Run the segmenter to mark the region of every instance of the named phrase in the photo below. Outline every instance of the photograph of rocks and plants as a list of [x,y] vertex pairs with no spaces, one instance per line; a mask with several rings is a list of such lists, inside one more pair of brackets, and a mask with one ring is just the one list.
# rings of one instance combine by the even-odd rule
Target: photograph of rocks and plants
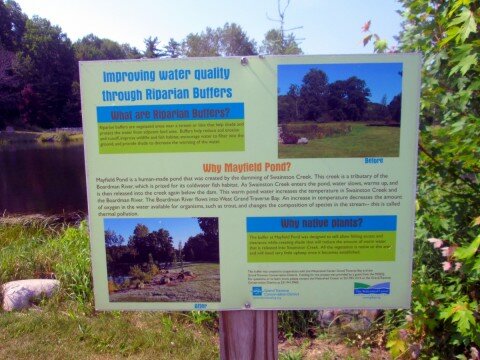
[[[109,298],[111,302],[220,302],[219,230],[218,218],[201,217],[203,218],[149,218],[145,219],[129,218],[104,219]],[[179,238],[188,238],[183,245]]]

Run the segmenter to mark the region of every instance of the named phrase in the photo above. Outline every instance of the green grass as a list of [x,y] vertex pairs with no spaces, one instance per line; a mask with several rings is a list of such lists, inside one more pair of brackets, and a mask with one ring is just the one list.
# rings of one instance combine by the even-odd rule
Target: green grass
[[220,277],[219,264],[211,263],[192,263],[184,265],[184,269],[193,272],[196,277],[188,281],[173,284],[152,286],[152,288],[123,290],[110,294],[110,300],[117,302],[135,301],[146,302],[220,302]]
[[318,311],[302,310],[304,311],[278,311],[278,320],[279,328],[282,329],[282,335],[287,338],[298,337],[311,337],[315,336],[318,331],[318,323],[317,321]]
[[[344,135],[319,139],[309,139],[309,143],[304,145],[289,145],[279,144],[279,158],[340,158],[363,157],[399,157],[400,127],[376,126],[369,126],[363,123],[355,123],[351,122],[352,130],[349,134]],[[296,124],[293,124],[292,132],[294,133],[294,126],[300,126]]]
[[53,298],[41,302],[37,308],[9,313],[0,310],[0,359],[116,359],[129,356],[139,359],[211,359],[218,358],[218,340],[211,317],[200,319],[197,313],[128,312],[95,312],[93,305],[88,232],[86,221],[71,225],[52,223],[51,218],[39,217],[27,217],[18,221],[10,218],[0,218],[0,283],[19,279],[34,278],[54,274],[61,283],[61,288]]
[[77,226],[68,227],[64,225],[51,226],[33,221],[31,225],[0,223],[0,250],[2,254],[0,258],[0,283],[23,279],[55,276],[61,283],[61,289],[58,297],[58,301],[74,300],[77,305],[86,308],[91,307],[93,295],[91,290],[92,286],[90,267],[89,241],[86,223],[82,222]]
[[185,314],[177,313],[173,314],[146,312],[125,313],[121,312],[98,313],[91,316],[79,316],[73,313],[45,310],[14,313],[0,313],[0,358],[5,359],[116,359],[124,357],[133,357],[137,359],[218,359],[218,346],[213,331],[203,326],[193,324]]

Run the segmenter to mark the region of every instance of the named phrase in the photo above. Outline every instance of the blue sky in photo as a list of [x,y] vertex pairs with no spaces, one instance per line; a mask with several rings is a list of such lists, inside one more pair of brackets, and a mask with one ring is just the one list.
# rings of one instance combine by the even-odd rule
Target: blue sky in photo
[[402,78],[399,73],[402,71],[402,63],[357,63],[353,64],[312,64],[278,65],[278,82],[279,94],[283,95],[287,93],[288,89],[291,84],[296,84],[301,86],[303,77],[313,68],[321,70],[325,72],[328,78],[329,84],[339,80],[345,80],[350,77],[355,76],[365,81],[371,93],[370,100],[379,103],[385,94],[387,98],[387,104],[391,101],[393,97],[401,92],[402,82]]
[[155,231],[162,228],[169,231],[170,235],[173,239],[174,248],[177,248],[180,241],[183,246],[190,236],[194,236],[202,232],[198,224],[197,218],[188,217],[186,218],[108,218],[104,219],[104,230],[113,230],[116,234],[121,235],[128,241],[129,236],[131,236],[137,224],[142,224],[148,227],[149,231]]

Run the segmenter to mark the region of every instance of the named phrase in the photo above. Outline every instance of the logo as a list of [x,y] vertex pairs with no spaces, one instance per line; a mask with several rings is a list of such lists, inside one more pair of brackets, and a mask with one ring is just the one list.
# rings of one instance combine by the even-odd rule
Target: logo
[[207,304],[197,303],[194,306],[195,309],[205,309],[207,308]]
[[255,287],[252,287],[252,295],[255,296],[262,296],[262,287],[256,286],[258,287],[253,286]]
[[354,285],[354,294],[357,295],[367,295],[372,294],[379,295],[381,294],[386,295],[390,294],[390,282],[378,283],[379,284],[370,285],[362,283],[359,283],[355,282]]

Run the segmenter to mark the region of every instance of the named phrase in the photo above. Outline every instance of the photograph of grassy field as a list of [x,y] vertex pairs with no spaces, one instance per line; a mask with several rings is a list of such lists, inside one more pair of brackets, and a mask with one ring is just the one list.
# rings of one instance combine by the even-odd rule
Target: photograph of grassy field
[[[311,131],[307,135],[302,131],[302,127],[309,124],[301,123],[288,124],[289,132],[300,138],[305,137],[309,138],[308,143],[296,146],[280,143],[279,146],[279,158],[313,158],[317,157],[328,158],[369,157],[399,157],[400,128],[391,126],[377,126],[362,122],[348,122],[341,124],[350,127],[348,133],[317,138],[313,138]],[[335,128],[335,123],[309,125],[314,127],[313,131],[322,134],[322,129]]]
[[218,218],[202,218],[113,218],[104,220],[107,261],[108,286],[109,300],[113,302],[220,302],[220,275]]
[[399,157],[401,116],[402,63],[346,63],[344,64],[320,64],[278,65],[278,158],[343,158],[366,157]]

